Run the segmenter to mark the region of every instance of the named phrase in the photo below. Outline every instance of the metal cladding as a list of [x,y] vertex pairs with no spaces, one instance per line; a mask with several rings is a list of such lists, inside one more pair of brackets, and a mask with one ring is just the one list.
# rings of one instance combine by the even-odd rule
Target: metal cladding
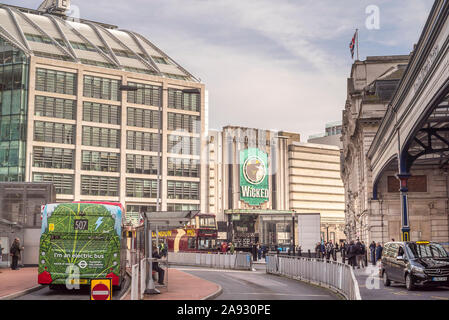
[[131,31],[121,30],[115,26],[66,16],[58,14],[49,14],[45,12],[0,4],[0,36],[22,51],[28,56],[38,56],[115,69],[141,73],[196,82],[201,82],[147,39],[141,35]]

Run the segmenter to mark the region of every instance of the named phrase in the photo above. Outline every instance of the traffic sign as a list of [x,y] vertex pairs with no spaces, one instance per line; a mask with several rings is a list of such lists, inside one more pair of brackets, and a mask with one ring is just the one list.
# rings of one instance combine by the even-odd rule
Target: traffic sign
[[110,279],[95,279],[91,280],[91,300],[112,300],[112,279],[108,278]]

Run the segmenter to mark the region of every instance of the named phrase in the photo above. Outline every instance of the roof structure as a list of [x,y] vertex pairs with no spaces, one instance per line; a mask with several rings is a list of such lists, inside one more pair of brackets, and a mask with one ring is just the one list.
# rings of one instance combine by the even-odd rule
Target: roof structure
[[116,69],[196,82],[200,81],[142,35],[131,31],[118,29],[114,26],[82,19],[78,20],[58,14],[51,14],[41,11],[0,4],[0,36],[12,45],[21,50],[28,56],[36,56],[108,68]]

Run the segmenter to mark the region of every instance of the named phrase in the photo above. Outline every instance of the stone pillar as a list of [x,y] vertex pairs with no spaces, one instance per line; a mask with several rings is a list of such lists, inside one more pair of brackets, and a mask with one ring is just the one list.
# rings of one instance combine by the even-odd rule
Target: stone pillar
[[401,232],[401,241],[410,241],[410,231],[409,218],[408,195],[408,179],[412,176],[408,173],[401,173],[396,176],[400,181],[400,187],[401,209],[401,221],[402,225]]

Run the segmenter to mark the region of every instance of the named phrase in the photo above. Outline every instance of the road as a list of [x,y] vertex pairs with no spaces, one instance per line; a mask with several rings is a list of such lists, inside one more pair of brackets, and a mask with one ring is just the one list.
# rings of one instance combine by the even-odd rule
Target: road
[[256,271],[223,270],[192,267],[176,267],[181,271],[186,272],[201,278],[218,284],[222,286],[223,293],[214,300],[335,300],[340,298],[328,290],[298,281],[277,276],[271,275],[265,273],[265,265],[255,265]]
[[364,269],[356,269],[355,274],[358,281],[361,295],[363,300],[449,300],[449,287],[419,288],[413,291],[408,291],[404,284],[394,283],[393,281],[390,287],[384,287],[382,280],[378,275],[378,268],[374,267],[371,265]]
[[[43,288],[23,296],[17,298],[14,300],[90,300],[90,287],[82,287],[78,290],[70,290],[66,289],[58,290],[50,290],[47,285],[43,287]],[[122,295],[126,289],[129,283],[124,284],[121,290],[113,290],[113,300],[119,300]],[[129,282],[129,279],[125,280]]]

